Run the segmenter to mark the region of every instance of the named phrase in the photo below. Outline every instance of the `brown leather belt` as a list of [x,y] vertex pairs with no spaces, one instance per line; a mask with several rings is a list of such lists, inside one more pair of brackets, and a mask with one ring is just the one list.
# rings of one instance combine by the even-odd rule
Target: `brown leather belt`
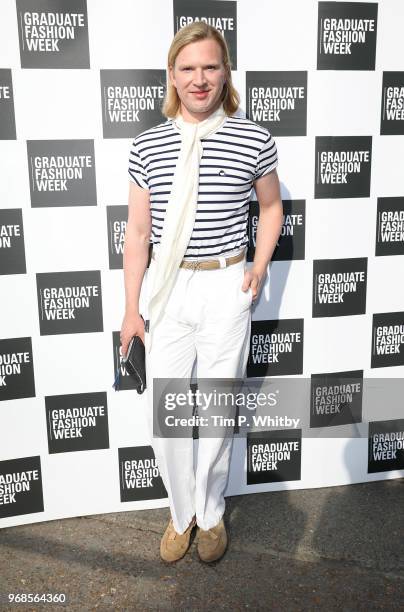
[[[187,260],[183,259],[179,267],[182,268],[197,270],[206,270],[219,269],[222,267],[219,259],[199,260]],[[237,255],[225,258],[225,267],[235,264],[239,262],[244,259],[245,255],[245,249]],[[152,258],[155,259],[155,252],[153,249],[152,254]]]

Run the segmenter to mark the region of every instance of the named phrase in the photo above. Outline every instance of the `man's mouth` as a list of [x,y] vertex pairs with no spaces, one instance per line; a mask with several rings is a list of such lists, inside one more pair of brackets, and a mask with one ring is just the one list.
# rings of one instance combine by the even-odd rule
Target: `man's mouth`
[[204,98],[208,95],[209,91],[207,90],[203,91],[190,92],[198,98]]

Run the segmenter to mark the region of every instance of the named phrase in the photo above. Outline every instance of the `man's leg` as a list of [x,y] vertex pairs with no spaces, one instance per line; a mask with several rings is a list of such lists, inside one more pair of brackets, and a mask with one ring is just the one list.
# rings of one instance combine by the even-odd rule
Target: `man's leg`
[[152,445],[163,482],[167,490],[172,518],[175,530],[180,534],[184,533],[195,513],[195,503],[194,498],[195,488],[193,449],[193,440],[192,435],[187,438],[174,438],[153,437],[153,398],[153,379],[166,378],[179,378],[190,379],[191,374],[196,355],[194,341],[194,331],[192,326],[176,319],[176,308],[181,309],[183,292],[184,278],[181,278],[174,288],[166,312],[154,331],[152,348],[148,353],[149,333],[145,333],[146,354],[147,400],[147,419]]
[[[211,289],[207,296],[204,321],[196,334],[197,364],[197,379],[212,378],[244,378],[249,352],[251,324],[251,290],[246,293],[241,292],[245,263],[241,262],[224,270],[214,270],[210,276],[203,279],[210,285]],[[233,438],[229,437],[204,438],[202,434],[198,441],[195,496],[197,524],[204,530],[208,530],[217,525],[224,513],[225,506],[224,493],[227,484]],[[209,388],[215,388],[212,383]],[[215,435],[215,429],[211,435]]]

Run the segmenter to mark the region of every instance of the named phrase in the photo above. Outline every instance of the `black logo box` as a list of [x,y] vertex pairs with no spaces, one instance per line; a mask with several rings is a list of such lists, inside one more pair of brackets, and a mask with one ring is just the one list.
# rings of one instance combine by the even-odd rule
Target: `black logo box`
[[404,255],[404,229],[400,229],[404,226],[404,197],[381,197],[377,199],[377,217],[376,228],[375,255],[379,256]]
[[[94,140],[27,140],[27,152],[31,202],[33,208],[45,207],[86,206],[97,206],[95,166]],[[42,166],[43,162],[37,162],[38,158],[52,158],[62,162],[61,168],[47,168],[37,167],[38,163]],[[78,168],[67,167],[63,158],[71,158],[75,160],[80,157],[84,157],[84,163]],[[66,178],[45,178],[50,176],[49,170],[61,172]],[[91,159],[87,165],[87,158]]]
[[[88,450],[105,449],[109,448],[108,409],[106,392],[87,393],[50,396],[45,396],[46,415],[48,439],[48,449],[50,454],[55,453],[70,452]],[[56,419],[53,419],[53,411],[81,409],[90,407],[95,408],[102,407],[104,414],[89,415],[82,418],[73,412],[69,422],[72,427],[66,427],[71,437],[64,437],[63,432],[66,419],[59,419],[61,413],[55,414]],[[62,427],[58,428],[59,420],[62,421]],[[53,420],[57,420],[56,427],[54,428]]]
[[[323,317],[346,316],[362,314],[366,313],[367,270],[367,258],[346,258],[348,259],[328,260],[313,260],[313,293],[312,314],[313,318],[318,317]],[[318,275],[323,274],[352,273],[359,272],[364,272],[364,282],[358,281],[356,286],[357,290],[343,293],[344,301],[340,303],[326,302],[321,303],[319,299],[318,282]]]
[[[0,476],[7,480],[11,477],[6,475],[25,473],[25,479],[20,482],[5,483],[0,486],[4,487],[8,484],[12,484],[15,491],[9,492],[0,497],[2,501],[0,504],[0,518],[22,515],[40,512],[44,512],[44,506],[42,484],[41,461],[40,456],[33,456],[0,461]],[[24,490],[26,486],[25,482],[28,482],[29,490]],[[19,480],[16,476],[15,481]]]
[[109,262],[109,269],[123,269],[123,256],[124,236],[128,215],[128,205],[114,205],[106,207],[107,215],[108,246]]
[[[404,329],[404,311],[400,312],[380,313],[373,314],[372,329],[371,364],[371,368],[400,366],[404,366],[404,343],[382,345],[381,349],[377,349],[378,341],[377,329],[381,327],[396,327]],[[394,352],[397,345],[399,347],[398,352]],[[395,339],[397,334],[393,334]],[[400,332],[398,335],[400,337]]]
[[154,475],[155,469],[152,470],[152,475],[146,471],[141,470],[141,473],[135,473],[134,478],[129,478],[132,482],[134,486],[128,487],[125,475],[125,462],[140,461],[156,464],[153,450],[151,446],[134,447],[118,448],[118,454],[120,485],[120,492],[121,502],[136,501],[166,498],[168,495],[160,475]]
[[[305,222],[306,218],[305,211],[305,200],[283,200],[284,223],[281,235],[275,248],[272,256],[271,261],[280,261],[305,260]],[[249,240],[247,252],[247,262],[253,262],[255,255],[256,233],[259,217],[259,205],[257,201],[251,201],[249,209],[248,228],[248,232]],[[301,225],[293,224],[293,235],[288,232],[291,225],[285,225],[285,220],[293,215],[296,215],[301,221]]]
[[[387,71],[383,73],[383,78],[381,102],[381,116],[380,135],[404,135],[404,109],[396,107],[403,102],[404,80],[404,72],[391,72]],[[394,95],[394,89],[398,89],[399,96]],[[395,105],[393,108],[393,100]]]
[[[315,141],[315,198],[347,198],[370,197],[370,186],[372,155],[372,136],[316,136]],[[369,153],[369,161],[360,161],[360,172],[347,172],[346,183],[342,182],[338,183],[322,182],[322,165],[321,156],[323,152],[327,152],[338,153],[343,151],[350,152],[364,151]],[[346,173],[340,171],[341,175]],[[355,164],[358,162],[348,162]],[[331,173],[325,173],[329,176]]]
[[[104,139],[113,138],[132,138],[160,123],[164,122],[165,118],[160,111],[166,91],[166,71],[155,69],[102,69],[100,74],[103,133]],[[132,87],[130,86],[163,88],[164,94],[161,98],[154,97],[154,109],[139,109],[132,116],[128,116],[127,111],[122,109],[125,114],[120,113],[119,109],[109,109],[108,87]]]
[[12,79],[12,69],[2,68],[0,70],[0,85],[2,88],[2,94],[0,98],[0,140],[16,140],[16,127],[15,120],[14,101]]
[[[222,33],[228,46],[232,70],[237,70],[237,1],[228,0],[225,2],[214,0],[193,1],[185,0],[174,0],[173,4],[174,34],[192,19],[210,18],[210,23]],[[225,26],[230,23],[228,19],[232,19],[233,30]]]
[[[39,318],[41,335],[99,332],[103,331],[101,280],[100,271],[77,271],[73,272],[36,273]],[[56,302],[48,295],[52,289],[63,290],[77,287],[81,288],[88,287],[94,287],[98,294],[80,298],[77,304],[84,304],[75,306],[76,302],[64,302],[64,297],[60,298],[62,302]]]
[[[368,473],[373,473],[397,470],[404,470],[404,419],[395,419],[397,420],[378,421],[369,423],[368,458]],[[378,439],[374,438],[375,435],[381,435],[386,436],[387,433],[388,438]],[[392,437],[397,437],[397,440],[393,440]]]
[[[377,23],[378,3],[352,2],[342,2],[328,1],[318,3],[318,23],[317,46],[317,70],[375,70],[375,65],[377,30]],[[327,19],[334,19],[338,20],[353,19],[374,20],[374,27],[373,31],[365,31],[365,42],[352,42],[350,46],[342,45],[332,48],[333,52],[327,53],[323,43],[328,41],[324,41],[325,33],[325,25]]]
[[[302,432],[298,429],[291,430],[279,430],[252,432],[247,433],[247,485],[297,480],[301,480],[301,463],[302,441]],[[272,464],[272,469],[264,469],[254,471],[253,455],[252,453],[253,445],[260,444],[270,444],[272,443],[291,443],[290,451],[286,449],[283,456],[279,454],[278,458],[272,459],[271,458],[263,459],[263,463]],[[296,445],[297,450],[294,449]]]
[[[358,423],[362,421],[363,378],[363,370],[351,371],[311,374],[310,413],[310,428],[327,427],[332,427],[347,424]],[[334,403],[330,405],[326,404],[322,409],[316,407],[316,389],[321,388],[334,386],[337,385],[354,385],[360,388],[352,394],[352,402],[348,393],[341,393],[341,397],[338,400],[339,404]],[[320,395],[324,400],[324,394]]]
[[[247,114],[249,119],[268,129],[273,136],[307,136],[307,71],[246,71],[246,86]],[[272,112],[270,121],[260,115],[261,110],[255,110],[251,90],[254,88],[300,88],[304,90],[303,98],[299,97],[293,98],[294,105],[294,109],[267,109]],[[285,98],[287,102],[292,98]]]
[[26,268],[23,219],[21,209],[0,209],[0,245],[1,249],[0,266],[0,275],[19,274],[26,274]]
[[[86,0],[70,0],[66,2],[53,2],[49,0],[16,0],[17,17],[21,64],[21,68],[62,69],[73,69],[90,68],[89,53],[87,7]],[[46,20],[42,27],[55,27],[56,14],[64,19],[62,25],[56,25],[58,37],[42,39],[35,37],[33,14],[39,14],[40,21]],[[72,23],[69,27],[69,15]],[[72,17],[77,14],[80,17]]]
[[[0,354],[3,356],[14,354],[24,354],[22,359],[17,358],[18,363],[0,364],[0,401],[10,400],[35,397],[35,386],[33,360],[32,345],[31,337],[0,339]],[[28,353],[28,362],[25,361],[25,353]]]
[[[269,376],[274,376],[302,374],[303,370],[304,321],[303,319],[282,319],[280,320],[270,320],[252,321],[251,328],[250,349],[247,367],[247,378]],[[278,352],[278,360],[266,359],[264,350],[271,349],[271,342],[255,343],[261,347],[259,351],[254,348],[255,340],[255,336],[263,335],[265,340],[267,335],[276,334],[289,334],[287,333],[300,334],[301,342],[292,343],[292,352]]]

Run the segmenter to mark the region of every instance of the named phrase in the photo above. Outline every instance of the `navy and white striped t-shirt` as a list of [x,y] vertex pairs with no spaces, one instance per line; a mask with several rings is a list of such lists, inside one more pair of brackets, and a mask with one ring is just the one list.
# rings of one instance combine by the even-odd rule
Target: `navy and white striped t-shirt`
[[[222,127],[209,137],[201,139],[203,150],[200,166],[198,200],[195,222],[188,246],[184,257],[188,259],[205,258],[237,252],[248,243],[248,218],[249,202],[253,188],[253,181],[273,170],[278,164],[276,143],[268,130],[245,118],[228,116]],[[149,190],[152,223],[151,242],[159,245],[168,200],[181,144],[180,133],[172,118],[141,133],[133,140],[129,160],[129,178],[138,185]]]

